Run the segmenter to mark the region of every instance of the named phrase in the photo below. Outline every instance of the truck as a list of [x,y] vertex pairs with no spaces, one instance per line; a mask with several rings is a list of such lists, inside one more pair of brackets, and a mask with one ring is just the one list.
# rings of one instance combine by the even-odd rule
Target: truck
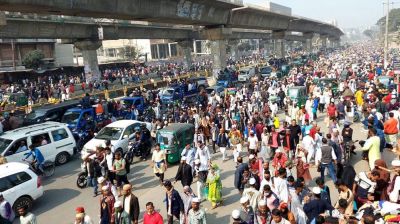
[[66,124],[71,130],[75,137],[79,136],[79,134],[83,132],[94,131],[98,130],[110,123],[111,123],[111,119],[103,115],[96,115],[94,107],[85,108],[81,107],[76,107],[67,110],[62,117],[61,122]]
[[199,92],[199,88],[193,87],[189,89],[189,86],[184,84],[175,84],[168,87],[164,88],[160,90],[159,97],[161,101],[162,104],[172,104],[176,102],[180,102],[185,101],[196,96]]

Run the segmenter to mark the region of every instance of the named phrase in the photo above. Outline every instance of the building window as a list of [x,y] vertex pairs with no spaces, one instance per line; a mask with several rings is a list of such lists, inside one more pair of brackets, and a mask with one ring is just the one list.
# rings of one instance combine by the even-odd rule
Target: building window
[[196,52],[194,53],[198,53],[196,54],[201,53],[202,53],[202,41],[197,41],[195,42],[196,48]]
[[107,53],[107,57],[116,57],[115,53],[115,49],[111,48],[107,49],[106,48]]
[[158,59],[159,57],[157,48],[157,44],[152,44],[151,47],[151,53],[152,59]]

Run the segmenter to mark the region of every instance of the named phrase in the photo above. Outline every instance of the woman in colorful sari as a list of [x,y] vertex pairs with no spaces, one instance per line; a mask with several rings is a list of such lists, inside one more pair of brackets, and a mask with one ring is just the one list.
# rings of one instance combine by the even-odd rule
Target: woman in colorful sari
[[220,177],[220,173],[219,168],[216,164],[212,164],[211,168],[207,177],[207,181],[206,182],[208,185],[209,190],[208,191],[208,199],[211,203],[212,205],[212,209],[214,209],[220,204],[222,196],[222,183]]

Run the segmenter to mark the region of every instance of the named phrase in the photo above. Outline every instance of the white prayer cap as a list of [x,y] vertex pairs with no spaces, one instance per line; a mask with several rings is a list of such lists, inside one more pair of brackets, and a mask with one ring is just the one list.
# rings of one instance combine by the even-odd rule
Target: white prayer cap
[[233,210],[231,215],[233,219],[239,219],[240,217],[240,211],[235,209],[236,210]]
[[106,185],[102,187],[101,190],[104,191],[108,191],[109,189],[110,188]]
[[400,167],[400,160],[393,160],[391,163],[392,166],[396,167]]
[[200,164],[200,160],[198,159],[196,159],[195,162],[195,164]]
[[313,187],[312,190],[313,193],[316,194],[320,194],[321,193],[321,189],[318,187]]
[[101,176],[102,177],[100,177],[97,179],[98,183],[103,183],[105,180],[105,178]]
[[249,159],[254,159],[255,158],[254,154],[250,154]]
[[118,208],[123,206],[122,205],[121,201],[116,201],[114,204],[114,208]]
[[192,199],[192,202],[199,203],[200,203],[200,199],[196,197]]
[[260,200],[258,203],[259,206],[263,206],[267,205],[267,202],[264,200]]
[[245,203],[249,201],[249,198],[247,196],[243,196],[240,200],[241,205],[242,204]]
[[250,178],[249,180],[249,184],[252,185],[253,185],[257,182],[256,181],[254,178]]

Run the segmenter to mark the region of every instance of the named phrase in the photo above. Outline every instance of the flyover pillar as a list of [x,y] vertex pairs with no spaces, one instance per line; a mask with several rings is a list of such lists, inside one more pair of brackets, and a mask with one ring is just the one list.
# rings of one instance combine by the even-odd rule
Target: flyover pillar
[[239,40],[228,40],[228,44],[230,48],[230,53],[233,61],[234,60],[238,60],[239,58],[239,52],[238,48]]
[[320,34],[321,44],[321,48],[327,48],[327,36],[321,35]]
[[303,41],[303,48],[309,53],[311,53],[313,51],[312,40],[314,36],[314,34],[312,33],[303,33],[303,37],[306,39]]
[[224,69],[226,66],[226,41],[224,40],[214,40],[216,41],[211,41],[211,53],[213,57],[213,73],[214,77],[216,77],[219,71]]
[[284,58],[285,56],[285,40],[283,39],[277,39],[279,40],[275,40],[275,50],[274,48],[277,57],[280,58]]
[[193,41],[191,40],[180,40],[179,42],[178,40],[178,45],[182,48],[184,57],[184,61],[185,67],[189,70],[191,66],[193,61],[192,60],[192,55]]
[[103,44],[99,41],[83,40],[84,41],[80,41],[74,42],[75,47],[79,49],[82,53],[84,67],[84,71],[86,80],[90,82],[90,81],[99,80],[101,75],[98,64],[97,51],[101,46]]

